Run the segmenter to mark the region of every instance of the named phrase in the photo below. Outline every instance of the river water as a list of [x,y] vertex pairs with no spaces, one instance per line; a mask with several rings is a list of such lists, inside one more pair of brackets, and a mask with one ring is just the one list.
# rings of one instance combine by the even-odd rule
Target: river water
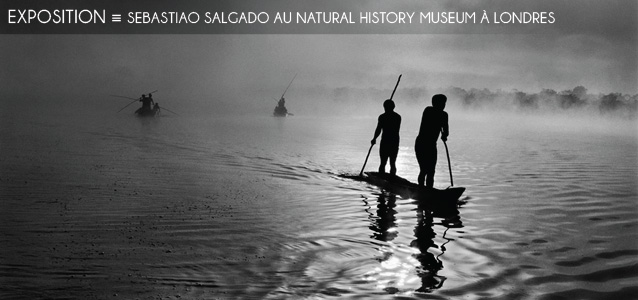
[[[376,117],[318,117],[298,115],[286,118],[264,116],[190,116],[166,114],[158,119],[137,119],[128,113],[86,115],[71,113],[12,115],[5,111],[0,130],[0,299],[514,299],[634,299],[638,297],[638,140],[635,121],[588,120],[584,124],[559,115],[546,118],[524,115],[478,115],[471,112],[457,113],[450,108],[451,135],[448,142],[455,186],[467,187],[458,212],[442,216],[418,209],[414,202],[338,175],[359,173],[375,126]],[[418,124],[419,110],[403,111],[402,141],[398,162],[398,174],[415,182],[418,170],[412,147]],[[444,188],[450,185],[445,150],[440,143],[435,187]],[[373,149],[366,170],[376,170],[378,163],[377,147]]]

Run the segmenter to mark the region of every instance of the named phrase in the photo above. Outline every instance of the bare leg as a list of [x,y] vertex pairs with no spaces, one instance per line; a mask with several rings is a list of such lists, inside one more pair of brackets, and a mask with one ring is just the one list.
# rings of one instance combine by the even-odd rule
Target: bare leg
[[398,156],[394,155],[390,157],[390,165],[391,169],[390,170],[390,174],[395,175],[396,175],[396,170],[397,172],[396,165],[396,159],[397,157]]
[[426,187],[431,188],[433,187],[434,181],[434,172],[435,174],[434,168],[431,168],[430,172],[428,172],[426,182]]
[[381,155],[381,162],[379,168],[379,173],[385,173],[385,168],[388,158],[388,156]]
[[425,159],[423,156],[423,150],[422,150],[420,145],[416,145],[415,148],[416,157],[419,165],[419,172],[417,180],[419,186],[424,186],[426,172],[425,163]]
[[426,183],[426,187],[432,188],[434,183],[434,178],[436,166],[437,158],[437,151],[436,147],[432,149],[430,150],[432,150],[428,155],[429,157],[427,158],[426,167],[427,176]]

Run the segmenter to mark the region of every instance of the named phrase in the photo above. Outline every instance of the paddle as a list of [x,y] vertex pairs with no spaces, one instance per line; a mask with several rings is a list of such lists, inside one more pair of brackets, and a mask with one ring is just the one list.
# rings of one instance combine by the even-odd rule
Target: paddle
[[[363,176],[363,172],[367,163],[369,156],[374,145],[375,144],[371,144],[362,168],[359,175],[361,177]],[[398,78],[397,82],[391,95],[390,100],[392,100],[394,95],[396,91],[402,76],[402,74],[400,74]]]
[[108,95],[114,97],[129,99],[132,100],[138,100],[140,99],[136,99],[131,97],[116,95]]
[[165,110],[179,116],[180,115],[164,107],[160,107],[160,109]]
[[296,73],[291,81],[285,90],[280,98],[280,99],[284,97],[285,94],[289,88],[296,77],[297,73]]
[[360,173],[359,176],[361,177],[363,176],[363,172],[367,163],[369,156],[374,145],[375,144],[371,144],[371,145],[368,152],[364,163]]
[[136,102],[140,100],[138,99],[136,99],[134,100],[119,110],[118,113],[127,107]]
[[449,153],[447,145],[445,139],[443,142],[445,146],[447,158],[448,162],[449,170],[451,185],[453,188],[453,179],[451,165]]
[[396,91],[402,76],[402,74],[400,74],[400,76],[398,78],[397,82],[393,91],[391,95],[390,100],[392,100],[394,95]]

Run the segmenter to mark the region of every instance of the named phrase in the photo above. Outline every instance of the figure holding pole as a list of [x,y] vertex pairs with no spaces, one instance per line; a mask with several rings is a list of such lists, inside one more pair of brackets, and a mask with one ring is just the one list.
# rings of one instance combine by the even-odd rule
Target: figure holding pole
[[385,173],[385,166],[389,159],[390,163],[390,174],[395,175],[397,170],[395,164],[398,153],[400,139],[399,134],[401,121],[401,117],[398,113],[394,112],[395,104],[393,100],[392,100],[400,81],[402,75],[400,75],[390,98],[384,101],[383,105],[385,112],[379,116],[373,139],[360,174],[361,177],[373,146],[376,144],[376,140],[381,134],[381,141],[379,150],[380,160],[379,173]]
[[[415,142],[415,151],[420,170],[418,177],[418,185],[427,188],[433,188],[437,157],[437,141],[440,135],[442,141],[445,143],[449,134],[448,118],[448,114],[444,111],[447,99],[446,95],[440,94],[432,96],[432,106],[425,107],[422,116],[419,133]],[[450,175],[451,173],[451,165],[450,167]]]

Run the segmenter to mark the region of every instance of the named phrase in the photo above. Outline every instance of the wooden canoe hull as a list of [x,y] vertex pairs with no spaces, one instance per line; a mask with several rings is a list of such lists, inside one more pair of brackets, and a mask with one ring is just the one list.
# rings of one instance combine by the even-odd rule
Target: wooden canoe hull
[[366,172],[360,179],[364,181],[401,196],[405,198],[409,198],[417,200],[421,204],[428,206],[445,207],[457,207],[460,198],[465,191],[465,187],[450,187],[446,189],[427,188],[421,187],[401,177],[385,173],[371,172]]

